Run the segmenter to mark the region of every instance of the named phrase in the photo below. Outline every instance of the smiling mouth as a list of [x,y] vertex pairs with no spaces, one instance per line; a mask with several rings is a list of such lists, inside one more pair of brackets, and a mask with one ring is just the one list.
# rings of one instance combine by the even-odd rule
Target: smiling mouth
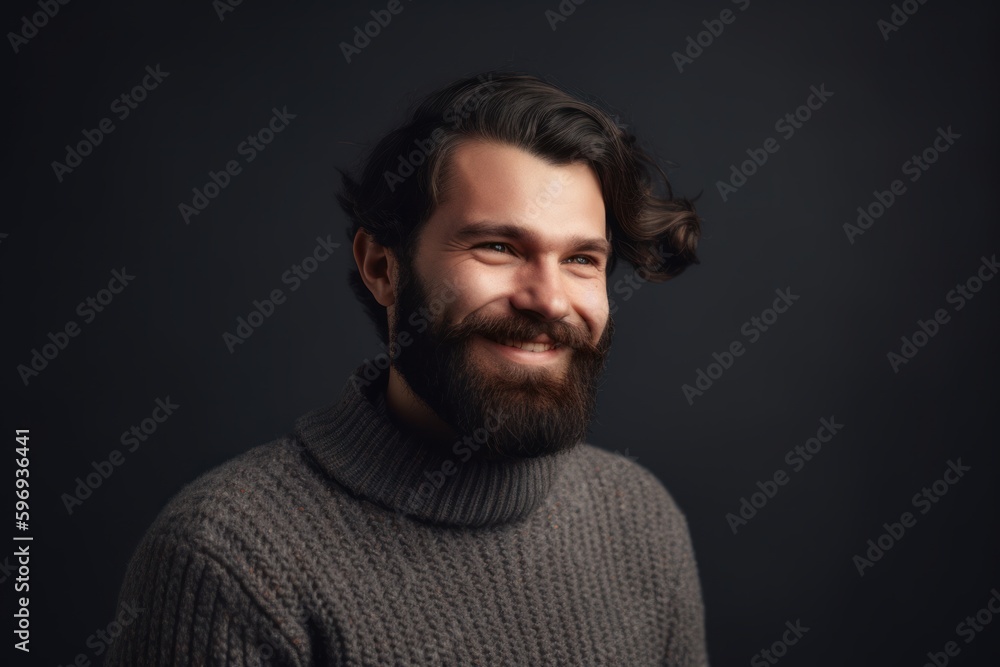
[[522,341],[509,339],[499,339],[494,341],[507,346],[531,352],[543,352],[558,348],[560,344],[554,343],[542,343],[526,341]]

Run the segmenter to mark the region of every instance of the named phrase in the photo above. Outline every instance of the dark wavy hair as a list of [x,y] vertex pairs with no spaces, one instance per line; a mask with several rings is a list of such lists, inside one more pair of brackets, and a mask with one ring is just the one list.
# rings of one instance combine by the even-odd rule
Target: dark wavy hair
[[[652,282],[662,282],[680,274],[690,264],[699,262],[696,253],[702,223],[691,200],[674,196],[665,172],[605,110],[529,73],[494,70],[454,82],[422,99],[402,126],[390,132],[373,148],[355,176],[343,170],[337,200],[351,222],[346,234],[352,242],[360,227],[409,265],[419,231],[447,193],[449,156],[463,139],[479,139],[518,147],[556,166],[586,161],[597,174],[603,193],[612,255],[607,270],[612,272],[619,257]],[[348,281],[378,330],[382,343],[389,344],[385,309],[377,302],[354,267]],[[653,189],[656,176],[664,187],[659,194]]]

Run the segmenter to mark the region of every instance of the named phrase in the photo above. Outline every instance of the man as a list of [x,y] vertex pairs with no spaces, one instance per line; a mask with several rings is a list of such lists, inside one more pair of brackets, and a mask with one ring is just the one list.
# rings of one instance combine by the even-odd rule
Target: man
[[186,486],[159,515],[131,561],[119,601],[144,609],[110,648],[109,665],[707,665],[701,593],[686,521],[661,483],[639,464],[583,442],[613,334],[606,280],[617,258],[625,258],[647,280],[666,280],[694,262],[700,224],[690,201],[673,198],[662,171],[665,195],[654,194],[649,159],[630,136],[600,109],[530,75],[493,72],[454,83],[423,100],[409,121],[376,145],[357,179],[344,172],[339,201],[350,219],[356,271],[350,279],[379,332],[386,351],[351,374],[338,401],[301,417],[287,437],[252,449]]

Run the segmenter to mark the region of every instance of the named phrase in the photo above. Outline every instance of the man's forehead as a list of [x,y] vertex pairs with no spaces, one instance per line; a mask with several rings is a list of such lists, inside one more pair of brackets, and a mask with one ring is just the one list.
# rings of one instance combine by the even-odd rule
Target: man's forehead
[[595,227],[600,227],[599,234],[605,234],[605,206],[599,180],[591,167],[583,162],[560,165],[554,165],[518,147],[468,139],[457,146],[446,171],[445,195],[437,207],[450,228],[465,222],[489,221],[530,226],[543,222],[547,225],[570,226],[585,225],[593,232]]
[[562,164],[554,164],[548,160],[517,146],[478,139],[464,139],[453,149],[448,157],[445,171],[453,186],[463,187],[478,193],[488,193],[501,189],[505,186],[527,186],[534,188],[560,189],[576,183],[580,185],[586,184],[601,189],[599,180],[591,167],[584,161]]

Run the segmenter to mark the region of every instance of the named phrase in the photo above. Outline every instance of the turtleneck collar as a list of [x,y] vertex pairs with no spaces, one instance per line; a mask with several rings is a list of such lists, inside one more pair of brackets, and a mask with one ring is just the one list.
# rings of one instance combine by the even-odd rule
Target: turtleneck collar
[[400,428],[391,417],[385,398],[388,371],[382,372],[373,383],[363,378],[363,364],[350,375],[338,401],[329,406],[308,412],[296,421],[295,434],[328,475],[355,493],[393,511],[434,523],[470,527],[511,522],[526,516],[543,502],[564,462],[578,447],[552,455],[503,461],[491,461],[480,458],[472,450],[476,440],[457,440],[453,447],[444,448],[429,446]]

